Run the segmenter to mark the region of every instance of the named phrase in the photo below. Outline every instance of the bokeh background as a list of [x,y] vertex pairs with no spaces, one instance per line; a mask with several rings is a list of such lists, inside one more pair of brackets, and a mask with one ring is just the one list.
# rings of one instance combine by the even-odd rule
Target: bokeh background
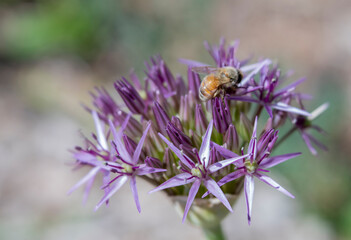
[[144,62],[152,55],[161,54],[173,72],[185,73],[186,68],[178,62],[178,58],[196,59],[203,62],[210,62],[210,58],[202,46],[204,40],[217,44],[222,35],[229,41],[240,39],[239,57],[243,58],[252,55],[256,58],[263,56],[279,61],[283,70],[295,69],[294,79],[304,76],[309,80],[299,89],[316,97],[307,106],[310,111],[324,102],[330,102],[329,110],[316,121],[329,133],[324,136],[318,136],[329,148],[328,152],[319,152],[318,158],[312,156],[297,133],[290,138],[279,151],[284,152],[303,151],[302,156],[273,169],[274,177],[298,197],[293,201],[263,184],[258,184],[255,195],[252,226],[247,227],[245,203],[242,197],[236,205],[234,211],[224,222],[224,227],[229,239],[351,239],[351,127],[350,95],[351,87],[351,0],[239,1],[180,0],[176,1],[158,0],[134,0],[124,1],[102,0],[0,0],[0,7],[0,239],[19,240],[34,239],[38,240],[77,239],[87,240],[106,239],[200,239],[201,230],[182,223],[169,201],[162,193],[146,195],[151,186],[139,181],[142,214],[137,213],[129,188],[125,187],[118,195],[114,196],[109,207],[93,213],[93,208],[102,195],[96,187],[86,205],[82,206],[82,191],[77,191],[72,196],[66,197],[66,191],[84,175],[84,171],[72,172],[70,164],[73,160],[67,150],[80,143],[79,130],[87,134],[93,129],[92,118],[81,108],[80,103],[90,104],[89,92],[96,86],[104,86],[113,93],[113,81],[122,76],[127,76],[133,67],[140,77],[145,69]]

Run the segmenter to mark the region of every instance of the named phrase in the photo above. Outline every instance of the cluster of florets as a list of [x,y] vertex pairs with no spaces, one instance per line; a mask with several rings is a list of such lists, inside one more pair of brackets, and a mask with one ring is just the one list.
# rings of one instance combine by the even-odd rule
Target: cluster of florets
[[[115,82],[114,87],[124,103],[118,104],[104,88],[97,88],[92,95],[94,108],[85,107],[92,115],[96,128],[96,133],[92,135],[92,139],[85,138],[85,147],[77,147],[72,151],[78,167],[88,167],[92,169],[69,192],[85,184],[85,200],[97,175],[101,173],[104,194],[96,209],[106,202],[129,180],[131,189],[138,211],[141,211],[136,185],[136,177],[143,179],[156,186],[151,192],[162,190],[171,196],[180,195],[188,195],[183,222],[195,198],[218,198],[228,210],[233,211],[225,194],[234,194],[241,190],[243,184],[247,204],[248,218],[250,223],[255,177],[292,198],[290,193],[266,175],[267,169],[294,157],[301,153],[291,153],[275,156],[269,156],[277,144],[278,134],[277,128],[291,121],[292,130],[299,130],[304,140],[312,153],[317,154],[311,143],[326,148],[306,131],[311,128],[323,131],[311,122],[327,108],[326,103],[310,114],[305,110],[302,103],[309,96],[296,92],[295,87],[306,79],[301,79],[289,84],[284,84],[289,74],[282,75],[279,68],[268,59],[264,59],[249,65],[249,60],[240,61],[236,58],[237,42],[227,48],[223,39],[219,46],[205,45],[215,62],[215,67],[234,67],[243,73],[243,78],[236,92],[204,102],[199,100],[200,76],[191,68],[210,65],[190,60],[179,60],[188,66],[187,80],[180,76],[174,76],[161,57],[152,58],[146,65],[145,78],[141,81],[133,72],[130,76],[130,82],[125,78]],[[263,121],[265,125],[258,135],[257,123],[263,109],[268,112],[269,118]]]

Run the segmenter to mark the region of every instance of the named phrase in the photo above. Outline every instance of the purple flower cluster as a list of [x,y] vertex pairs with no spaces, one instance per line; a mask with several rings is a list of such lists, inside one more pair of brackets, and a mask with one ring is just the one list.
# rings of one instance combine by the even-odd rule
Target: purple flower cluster
[[[213,58],[215,67],[234,67],[243,73],[243,79],[235,91],[205,102],[200,101],[199,92],[201,77],[191,68],[210,65],[195,61],[180,59],[188,67],[186,80],[179,75],[174,75],[159,55],[147,61],[144,79],[140,80],[133,71],[128,81],[125,77],[115,82],[114,87],[123,102],[118,104],[104,88],[96,88],[92,95],[94,108],[85,107],[92,115],[97,132],[92,135],[92,139],[84,138],[84,147],[76,147],[72,152],[75,159],[77,168],[86,167],[91,169],[68,193],[85,184],[84,202],[87,197],[98,174],[102,176],[101,189],[105,192],[96,209],[109,201],[114,194],[129,180],[132,194],[139,212],[141,211],[136,184],[136,178],[144,179],[156,187],[149,193],[162,190],[169,196],[184,195],[188,197],[183,216],[183,222],[196,198],[218,198],[228,210],[233,210],[225,194],[235,194],[240,192],[243,182],[246,199],[249,223],[250,223],[255,177],[291,197],[294,196],[265,174],[267,169],[297,156],[301,153],[291,153],[275,156],[269,156],[277,145],[278,133],[277,128],[291,122],[293,131],[298,129],[312,154],[316,153],[311,142],[324,149],[326,148],[306,131],[309,127],[321,132],[323,131],[311,122],[327,108],[326,103],[309,114],[301,103],[308,97],[296,91],[296,87],[306,79],[300,79],[290,84],[283,85],[289,75],[282,75],[278,67],[272,64],[272,60],[264,59],[252,64],[248,64],[250,59],[239,61],[236,57],[238,42],[227,47],[223,38],[218,47],[205,43],[205,47]],[[258,134],[258,119],[262,118],[262,109],[267,110],[269,117],[261,134]]]

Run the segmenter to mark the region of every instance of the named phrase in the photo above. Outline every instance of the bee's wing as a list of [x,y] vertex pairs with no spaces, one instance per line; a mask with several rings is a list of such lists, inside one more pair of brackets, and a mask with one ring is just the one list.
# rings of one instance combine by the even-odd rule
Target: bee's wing
[[219,68],[207,66],[202,66],[198,67],[193,67],[192,70],[193,72],[202,74],[206,74],[217,73],[219,69]]

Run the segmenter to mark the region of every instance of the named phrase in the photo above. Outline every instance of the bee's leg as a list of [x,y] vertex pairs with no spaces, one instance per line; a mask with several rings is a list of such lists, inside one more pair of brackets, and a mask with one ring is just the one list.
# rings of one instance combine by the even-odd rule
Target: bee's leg
[[231,95],[235,94],[237,87],[236,83],[234,82],[229,82],[231,83],[227,83],[224,87],[225,87],[225,92],[226,94]]
[[217,91],[213,94],[213,98],[220,97],[221,97],[222,100],[224,97],[224,90],[221,88],[217,89]]
[[221,94],[221,99],[224,104],[224,99],[226,95],[226,92],[223,88]]
[[226,94],[226,90],[223,88],[219,89],[218,90],[216,93],[216,96],[220,97],[222,101],[223,102],[224,102],[224,98]]
[[236,86],[232,86],[229,88],[227,88],[227,94],[232,95],[234,95],[236,93],[237,87]]
[[220,94],[220,90],[219,89],[217,90],[216,91],[213,95],[213,98],[215,98],[219,96]]

